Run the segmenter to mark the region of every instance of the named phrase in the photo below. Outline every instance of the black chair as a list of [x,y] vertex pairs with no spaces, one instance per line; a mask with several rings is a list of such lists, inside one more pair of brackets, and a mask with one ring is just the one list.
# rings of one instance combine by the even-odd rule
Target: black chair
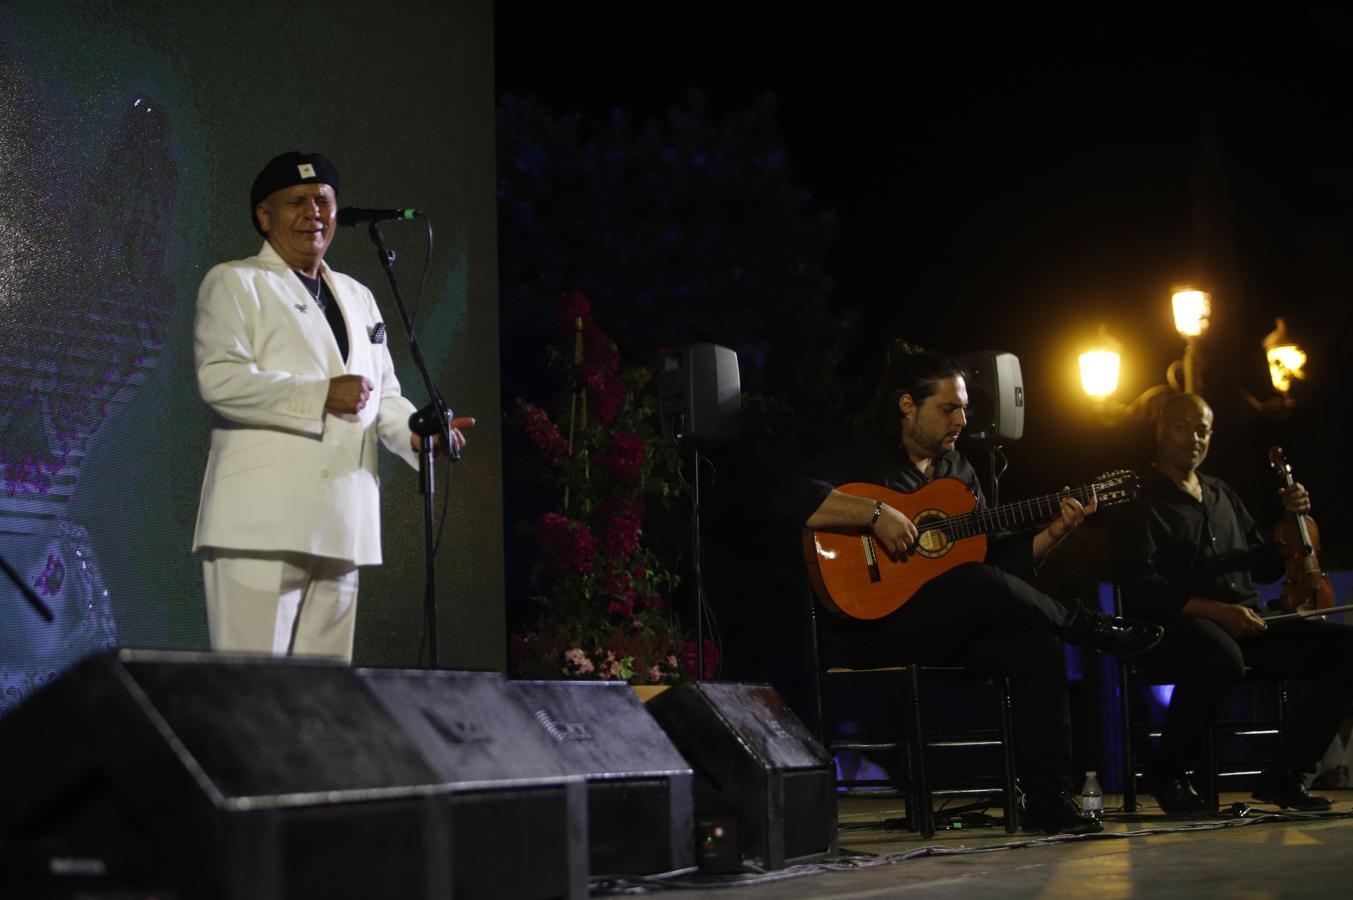
[[[1001,796],[1005,831],[1015,833],[1019,827],[1018,788],[1015,775],[1009,679],[979,674],[963,668],[909,665],[875,668],[857,668],[824,664],[820,647],[816,603],[810,594],[808,598],[816,732],[830,754],[854,752],[893,760],[889,778],[838,778],[838,789],[895,789],[906,801],[911,827],[926,839],[936,831],[935,798],[971,798]],[[931,689],[947,683],[984,687],[994,696],[994,725],[983,729],[940,730],[929,725],[924,711],[924,697]],[[839,686],[855,692],[872,691],[887,699],[886,729],[879,736],[857,735],[843,739],[828,733],[825,698]],[[967,751],[988,752],[997,751],[999,771],[995,778],[977,776],[970,787],[935,787],[933,762],[941,752],[966,761]]]
[[[1240,716],[1214,721],[1207,733],[1200,769],[1189,773],[1201,795],[1215,810],[1218,806],[1223,782],[1256,776],[1255,759],[1270,763],[1276,758],[1288,707],[1288,686],[1285,680],[1263,677],[1247,669],[1244,681],[1238,688],[1246,705],[1253,708],[1264,693],[1272,693],[1269,710],[1258,716]],[[1154,723],[1140,720],[1134,707],[1143,702],[1142,688],[1173,683],[1165,675],[1138,670],[1134,663],[1118,660],[1118,677],[1121,688],[1119,726],[1123,741],[1122,776],[1125,813],[1139,811],[1137,779],[1142,775],[1137,748],[1139,744],[1149,746],[1160,739],[1161,731]],[[1122,615],[1121,589],[1114,584],[1114,614]],[[1256,756],[1251,748],[1265,744],[1271,749]],[[1233,745],[1244,745],[1245,751],[1237,757]]]

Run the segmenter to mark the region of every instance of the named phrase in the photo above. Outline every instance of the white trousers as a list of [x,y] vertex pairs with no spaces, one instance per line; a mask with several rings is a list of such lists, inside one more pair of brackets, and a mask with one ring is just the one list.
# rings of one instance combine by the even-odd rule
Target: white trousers
[[337,657],[351,662],[357,601],[358,569],[350,562],[289,552],[249,554],[206,548],[202,554],[208,623],[212,650],[227,652]]

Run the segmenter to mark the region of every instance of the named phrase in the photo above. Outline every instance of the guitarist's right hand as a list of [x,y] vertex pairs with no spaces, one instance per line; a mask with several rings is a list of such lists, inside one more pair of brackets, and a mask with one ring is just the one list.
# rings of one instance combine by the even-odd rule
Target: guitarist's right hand
[[919,533],[913,522],[903,513],[887,504],[883,504],[879,516],[872,529],[878,541],[893,560],[899,559],[912,550],[918,539]]

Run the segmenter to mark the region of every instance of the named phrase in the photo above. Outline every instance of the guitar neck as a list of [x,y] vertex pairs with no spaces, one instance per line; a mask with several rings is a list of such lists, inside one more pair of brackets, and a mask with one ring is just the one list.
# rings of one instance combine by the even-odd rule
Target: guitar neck
[[1005,530],[1016,531],[1038,526],[1049,522],[1059,514],[1061,502],[1064,498],[1071,497],[1086,505],[1095,494],[1095,486],[1089,485],[1065,490],[1010,504],[979,509],[961,515],[930,519],[918,525],[918,533],[942,529],[954,539],[969,537],[995,530]]

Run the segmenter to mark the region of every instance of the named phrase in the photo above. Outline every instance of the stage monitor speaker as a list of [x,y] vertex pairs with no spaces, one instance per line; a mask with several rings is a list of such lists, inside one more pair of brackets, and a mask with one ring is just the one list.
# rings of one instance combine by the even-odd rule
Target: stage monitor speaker
[[441,782],[384,708],[347,667],[333,663],[123,650],[92,656],[63,674],[0,721],[0,896],[158,896],[231,900],[293,900],[297,898],[452,897],[449,824]]
[[443,670],[358,669],[357,675],[381,700],[450,794],[454,897],[586,898],[588,894],[588,800],[586,779],[571,773],[534,717],[499,673]]
[[737,355],[732,349],[710,343],[696,343],[665,352],[660,360],[658,383],[661,427],[666,438],[680,445],[710,445],[728,441],[736,437],[740,410],[740,382]]
[[509,682],[568,771],[587,778],[588,827],[590,871],[592,878],[669,872],[695,868],[692,769],[648,711],[628,683],[613,681],[515,681]]
[[968,423],[964,434],[971,440],[992,443],[1018,441],[1023,437],[1025,408],[1023,383],[1019,359],[1011,353],[996,351],[980,351],[964,355],[957,360],[968,374],[966,384],[969,397]]
[[788,864],[812,861],[836,850],[836,772],[831,758],[779,696],[768,685],[701,682],[672,687],[648,702],[647,708],[695,770],[696,860],[703,870],[727,868],[747,860],[762,868],[781,868]]

